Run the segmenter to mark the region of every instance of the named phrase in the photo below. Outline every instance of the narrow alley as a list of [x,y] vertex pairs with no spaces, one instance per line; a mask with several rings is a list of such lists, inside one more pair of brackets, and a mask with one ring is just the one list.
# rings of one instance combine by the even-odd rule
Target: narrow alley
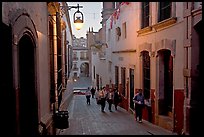
[[[58,135],[173,135],[174,133],[152,124],[144,120],[143,119],[143,123],[139,123],[135,121],[134,120],[134,116],[121,107],[116,111],[112,105],[112,108],[113,112],[109,112],[108,109],[108,105],[106,102],[105,113],[100,112],[100,105],[97,104],[95,98],[91,98],[91,104],[89,105],[86,104],[86,97],[83,95],[73,95],[73,96],[67,109],[69,112],[69,128],[63,130],[59,129],[57,132]],[[90,86],[89,77],[83,77],[79,79],[74,83],[71,82],[67,84],[71,86],[69,87],[85,87],[87,83],[87,87]],[[68,89],[67,92],[69,92]]]
[[[0,47],[1,71],[2,72],[0,85],[1,95],[6,105],[2,105],[3,115],[2,131],[8,136],[16,136],[21,135],[25,136],[52,135],[201,135],[203,128],[197,123],[203,121],[203,64],[203,30],[202,11],[203,5],[202,1],[176,2],[169,1],[161,2],[92,2],[48,1],[46,2],[2,2],[1,38],[3,43]],[[92,98],[89,105],[89,95],[96,93],[98,99]],[[115,106],[109,107],[113,103],[120,108],[116,111]],[[104,112],[104,101],[106,104]],[[90,88],[90,92],[85,92]]]

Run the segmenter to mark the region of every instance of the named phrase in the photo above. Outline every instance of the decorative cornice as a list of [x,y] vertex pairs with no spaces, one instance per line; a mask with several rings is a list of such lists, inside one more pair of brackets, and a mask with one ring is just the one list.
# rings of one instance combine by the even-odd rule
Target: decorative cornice
[[146,34],[150,32],[152,32],[153,28],[155,31],[158,31],[166,28],[171,26],[172,25],[176,23],[177,19],[176,17],[172,17],[170,18],[169,18],[160,22],[157,23],[151,26],[146,27],[141,29],[138,31],[137,30],[138,35],[142,35]]

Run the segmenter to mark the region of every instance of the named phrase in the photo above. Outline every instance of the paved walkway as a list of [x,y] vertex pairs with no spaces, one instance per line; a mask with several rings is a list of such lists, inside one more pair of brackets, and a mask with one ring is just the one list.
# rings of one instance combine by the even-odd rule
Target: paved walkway
[[82,88],[86,87],[86,88],[91,86],[91,78],[89,77],[81,77],[76,80],[78,81],[74,81],[74,79],[73,78],[69,78],[68,82],[67,80],[67,85],[66,90],[63,94],[62,103],[61,109],[67,109],[67,108],[69,104],[72,99],[73,95],[72,92],[73,94],[73,88]]
[[96,104],[96,100],[91,98],[91,105],[87,105],[86,103],[86,99],[84,95],[74,95],[67,109],[69,112],[69,128],[62,130],[58,130],[57,134],[60,135],[176,135],[171,132],[162,128],[152,124],[146,121],[143,121],[143,123],[139,123],[135,121],[134,120],[134,116],[125,110],[120,107],[119,107],[117,111],[116,110],[115,111],[113,106],[112,105],[113,111],[114,112],[109,112],[108,109],[108,104],[106,103],[105,113],[100,112],[100,105]]

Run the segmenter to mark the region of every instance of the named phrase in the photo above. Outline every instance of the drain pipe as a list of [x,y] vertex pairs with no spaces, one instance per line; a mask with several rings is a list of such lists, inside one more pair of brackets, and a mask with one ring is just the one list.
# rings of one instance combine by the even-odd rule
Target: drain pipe
[[53,24],[53,40],[54,54],[54,76],[55,90],[55,102],[54,107],[56,112],[56,108],[58,107],[58,97],[57,82],[57,75],[58,77],[57,70],[57,27],[56,20],[56,16],[53,16],[54,21]]

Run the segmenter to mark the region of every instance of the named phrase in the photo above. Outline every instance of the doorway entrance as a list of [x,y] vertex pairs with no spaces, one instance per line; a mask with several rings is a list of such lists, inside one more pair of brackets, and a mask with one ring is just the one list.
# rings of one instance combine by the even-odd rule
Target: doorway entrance
[[19,95],[19,116],[20,134],[23,135],[37,135],[38,133],[38,107],[37,102],[36,83],[36,78],[35,71],[36,73],[35,64],[35,46],[30,36],[26,34],[20,39],[18,46],[19,55],[18,53],[19,65],[19,88],[20,86]]
[[173,57],[171,55],[171,51],[169,50],[164,49],[159,51],[158,50],[159,60],[159,95],[159,103],[158,101],[159,109],[159,115],[169,116],[172,117],[172,112],[173,94]]
[[130,69],[129,71],[130,83],[130,98],[129,99],[130,103],[130,107],[133,111],[134,109],[134,104],[133,100],[134,94],[134,69]]

